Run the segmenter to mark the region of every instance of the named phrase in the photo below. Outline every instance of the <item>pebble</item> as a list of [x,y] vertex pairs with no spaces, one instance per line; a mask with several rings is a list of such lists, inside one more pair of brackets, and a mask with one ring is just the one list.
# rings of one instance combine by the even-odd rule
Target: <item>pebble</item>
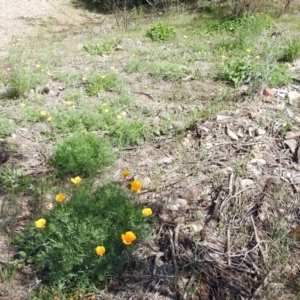
[[266,165],[266,161],[264,159],[256,158],[254,159],[253,159],[249,162],[252,164],[257,164],[258,166],[262,166]]
[[164,157],[166,158],[162,158],[158,161],[158,165],[169,164],[171,164],[173,160],[173,158],[169,157]]
[[288,92],[288,98],[290,102],[290,104],[293,104],[294,101],[296,101],[300,100],[300,93],[299,93],[295,91],[292,91]]
[[172,211],[178,211],[179,209],[179,207],[175,204],[169,204],[165,207],[168,209]]

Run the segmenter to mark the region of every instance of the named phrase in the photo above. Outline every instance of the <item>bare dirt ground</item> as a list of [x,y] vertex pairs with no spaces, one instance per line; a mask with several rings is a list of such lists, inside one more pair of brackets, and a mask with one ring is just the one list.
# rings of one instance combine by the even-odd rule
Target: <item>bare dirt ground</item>
[[41,26],[44,26],[48,21],[55,25],[55,23],[62,27],[65,25],[73,25],[78,26],[83,24],[92,18],[97,18],[97,15],[84,10],[74,8],[70,0],[15,0],[17,1],[0,0],[0,53],[5,51],[5,45],[12,41],[19,42],[17,41],[29,35],[36,34]]

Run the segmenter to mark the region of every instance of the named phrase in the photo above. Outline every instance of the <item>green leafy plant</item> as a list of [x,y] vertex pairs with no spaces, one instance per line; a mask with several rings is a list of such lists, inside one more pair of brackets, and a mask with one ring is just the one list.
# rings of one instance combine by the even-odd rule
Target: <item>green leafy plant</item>
[[100,55],[107,54],[111,53],[114,48],[122,42],[120,40],[116,40],[116,41],[107,42],[103,42],[94,44],[88,43],[84,45],[84,48],[88,53],[96,55]]
[[79,74],[77,72],[70,70],[66,71],[56,72],[54,76],[54,79],[59,81],[67,83],[70,86],[74,84],[79,78]]
[[29,224],[24,234],[18,236],[14,242],[18,244],[28,263],[32,264],[44,280],[54,287],[73,289],[91,288],[100,283],[117,277],[121,275],[126,265],[130,263],[133,251],[137,249],[138,245],[150,234],[150,223],[146,220],[152,220],[143,216],[142,209],[135,206],[133,197],[118,186],[113,184],[106,184],[95,190],[92,183],[82,183],[67,194],[67,199],[57,203],[53,209],[37,217],[37,221]]
[[275,64],[275,66],[271,69],[267,80],[270,87],[278,87],[278,86],[290,83],[292,80],[292,76],[287,67],[283,64]]
[[91,133],[75,133],[70,137],[63,141],[63,143],[57,147],[50,162],[51,164],[56,170],[59,175],[63,175],[67,174],[72,175],[86,175],[88,176],[96,173],[96,172],[100,167],[102,169],[112,164],[114,160],[112,150],[104,139],[97,136]]
[[225,18],[206,25],[205,32],[209,34],[213,34],[223,32],[225,31],[232,34],[239,33],[246,33],[248,32],[253,34],[254,33],[258,34],[267,28],[271,27],[273,23],[271,18],[267,16],[258,14],[246,14],[239,17],[235,17]]
[[230,82],[237,86],[241,84],[247,80],[250,80],[253,75],[255,71],[255,66],[251,61],[246,58],[237,59],[233,58],[235,59],[229,59],[224,62],[222,66],[219,74],[219,78],[228,82]]
[[288,43],[283,49],[282,53],[279,59],[280,62],[292,62],[296,59],[300,57],[300,40],[298,39],[294,39]]
[[150,38],[152,41],[159,42],[163,42],[168,40],[172,38],[176,35],[174,28],[171,26],[169,26],[161,22],[160,23],[156,23],[151,26],[146,33],[146,36]]
[[88,80],[86,91],[90,96],[95,95],[96,95],[101,92],[117,87],[119,85],[120,81],[117,75],[118,74],[112,73],[104,74],[96,73],[96,72],[91,74],[90,78]]

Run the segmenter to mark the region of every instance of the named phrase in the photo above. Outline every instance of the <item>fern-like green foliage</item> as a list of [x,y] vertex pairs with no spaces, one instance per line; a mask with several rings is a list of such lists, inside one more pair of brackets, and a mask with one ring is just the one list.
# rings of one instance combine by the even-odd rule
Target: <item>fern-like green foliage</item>
[[[19,247],[27,262],[33,265],[41,278],[47,283],[54,287],[73,289],[82,289],[95,286],[102,282],[115,278],[121,275],[126,265],[130,263],[133,251],[137,249],[138,245],[150,234],[150,224],[153,217],[143,217],[142,208],[137,208],[134,203],[134,198],[118,186],[113,184],[107,184],[94,191],[92,183],[82,183],[78,186],[71,189],[67,195],[67,199],[62,203],[57,203],[53,209],[39,216],[46,221],[44,228],[36,228],[35,222],[31,222],[23,234],[16,237],[15,242]],[[130,230],[136,235],[136,239],[129,245],[123,243],[121,235]],[[105,252],[103,256],[98,256],[95,250],[99,245],[105,247]]]
[[113,163],[114,159],[113,151],[106,141],[105,139],[99,137],[92,133],[80,133],[82,132],[73,134],[70,138],[68,138],[60,145],[56,149],[50,163],[56,170],[58,175],[89,176],[95,174],[99,168],[103,169]]
[[159,42],[163,42],[168,40],[172,38],[176,35],[175,31],[173,27],[160,22],[161,23],[156,23],[151,26],[148,30],[146,34],[146,36],[150,38],[152,41]]

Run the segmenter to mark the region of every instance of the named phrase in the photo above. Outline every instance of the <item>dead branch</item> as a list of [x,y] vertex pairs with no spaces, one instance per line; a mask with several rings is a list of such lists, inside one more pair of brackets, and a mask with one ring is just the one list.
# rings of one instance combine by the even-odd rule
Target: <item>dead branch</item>
[[262,248],[260,239],[258,235],[257,229],[252,215],[250,216],[251,218],[252,224],[254,229],[254,233],[256,242],[257,243],[262,256],[263,261],[266,266],[266,258],[264,254],[264,252]]

